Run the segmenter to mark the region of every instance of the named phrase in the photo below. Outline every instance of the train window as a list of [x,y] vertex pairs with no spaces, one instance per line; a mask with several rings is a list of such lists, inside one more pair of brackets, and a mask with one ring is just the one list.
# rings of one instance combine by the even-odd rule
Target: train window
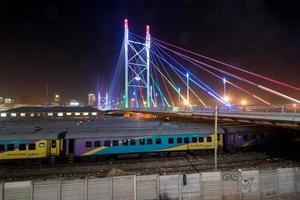
[[101,147],[101,141],[95,141],[94,144],[95,147]]
[[87,148],[91,148],[92,146],[92,142],[90,141],[86,141],[85,146]]
[[53,147],[51,148],[56,148],[56,140],[52,140],[51,146]]
[[189,143],[189,138],[187,137],[184,138],[184,143]]
[[212,141],[212,137],[207,137],[206,140],[207,142],[211,142]]
[[119,142],[118,140],[113,140],[113,146],[118,146]]
[[248,140],[248,135],[243,135],[243,140],[246,141]]
[[130,145],[136,145],[136,143],[135,139],[130,139]]
[[26,144],[19,144],[19,150],[26,150]]
[[140,145],[144,145],[145,144],[145,140],[146,139],[143,138],[139,139],[139,143]]
[[56,147],[57,143],[56,145],[57,141],[56,140],[52,140],[51,142],[51,146],[52,148],[56,148]]
[[104,146],[111,146],[111,141],[110,140],[106,140],[105,142],[104,140]]
[[197,138],[196,137],[192,137],[192,142],[195,143],[197,142]]
[[45,147],[45,143],[40,143],[39,146],[40,147],[42,148]]
[[255,135],[254,133],[252,136],[252,139],[256,139],[257,137],[256,133]]
[[161,142],[161,138],[156,138],[156,144],[161,144],[162,140]]
[[203,137],[199,137],[199,143],[203,143],[204,142],[204,138]]
[[7,151],[14,151],[14,147],[15,149],[14,144],[8,144],[7,147]]
[[29,144],[28,149],[29,150],[35,150],[36,149],[36,145],[34,144]]
[[182,143],[182,138],[177,138],[177,143]]
[[128,140],[123,140],[122,143],[125,147],[126,146],[128,145]]
[[217,133],[217,140],[220,141],[220,137],[221,138],[219,133],[218,135]]
[[169,138],[168,141],[169,144],[173,144],[174,142],[174,138]]
[[4,145],[0,145],[0,152],[3,151],[5,151],[5,146]]
[[152,140],[153,139],[147,139],[147,144],[149,144],[149,145],[153,143]]

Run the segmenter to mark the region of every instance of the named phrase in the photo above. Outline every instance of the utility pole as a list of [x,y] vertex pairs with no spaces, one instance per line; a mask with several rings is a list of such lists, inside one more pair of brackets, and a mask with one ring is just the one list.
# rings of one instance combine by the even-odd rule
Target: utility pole
[[214,157],[215,166],[215,170],[217,170],[217,157],[218,141],[218,131],[217,127],[218,119],[218,106],[215,106],[215,113],[214,111],[215,119],[214,130],[215,142]]

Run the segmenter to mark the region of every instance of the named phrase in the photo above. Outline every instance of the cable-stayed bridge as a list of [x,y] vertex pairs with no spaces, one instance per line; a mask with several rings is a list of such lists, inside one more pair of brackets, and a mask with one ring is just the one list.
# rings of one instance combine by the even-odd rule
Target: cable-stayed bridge
[[285,82],[274,79],[268,76],[262,75],[238,66],[191,51],[159,39],[150,36],[150,26],[146,25],[146,37],[140,36],[129,31],[129,24],[127,18],[124,21],[124,40],[109,91],[109,106],[105,107],[114,110],[118,110],[149,113],[156,114],[175,114],[183,116],[196,116],[209,117],[213,116],[216,105],[218,108],[220,118],[238,120],[259,121],[268,122],[272,124],[285,123],[298,127],[300,120],[299,105],[300,107],[300,88]]

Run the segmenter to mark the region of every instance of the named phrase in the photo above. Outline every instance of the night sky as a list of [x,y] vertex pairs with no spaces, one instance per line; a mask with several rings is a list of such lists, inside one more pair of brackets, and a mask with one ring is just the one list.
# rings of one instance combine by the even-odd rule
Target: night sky
[[[63,99],[75,98],[84,101],[87,97],[87,93],[97,90],[97,83],[101,83],[104,88],[108,87],[117,61],[123,38],[123,18],[128,18],[131,32],[144,35],[145,25],[150,24],[152,36],[209,56],[223,60],[229,63],[242,66],[247,69],[300,87],[300,2],[287,0],[277,1],[250,0],[224,1],[213,0],[203,1],[190,0],[182,1],[145,0],[135,1],[124,0],[116,1],[111,0],[107,1],[74,1],[8,1],[0,3],[0,65],[1,69],[0,84],[0,95],[12,96],[18,101],[25,97],[36,103],[41,103],[45,101],[45,88],[48,81],[50,95],[57,93],[62,95]],[[299,92],[287,92],[287,94],[300,98]]]

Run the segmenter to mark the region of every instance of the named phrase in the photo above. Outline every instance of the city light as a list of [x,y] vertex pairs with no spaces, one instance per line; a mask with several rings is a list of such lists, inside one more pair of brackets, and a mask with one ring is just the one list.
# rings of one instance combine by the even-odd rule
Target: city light
[[136,81],[140,81],[142,79],[138,76],[136,76],[135,79]]
[[227,96],[223,96],[225,97],[223,98],[226,103],[228,103],[230,100],[231,99]]
[[223,83],[225,84],[226,83],[226,79],[224,77],[223,79]]
[[241,103],[241,105],[245,106],[246,104],[247,106],[247,101],[246,100],[242,100]]
[[184,104],[185,106],[189,106],[190,105],[189,101],[185,100],[184,99]]

